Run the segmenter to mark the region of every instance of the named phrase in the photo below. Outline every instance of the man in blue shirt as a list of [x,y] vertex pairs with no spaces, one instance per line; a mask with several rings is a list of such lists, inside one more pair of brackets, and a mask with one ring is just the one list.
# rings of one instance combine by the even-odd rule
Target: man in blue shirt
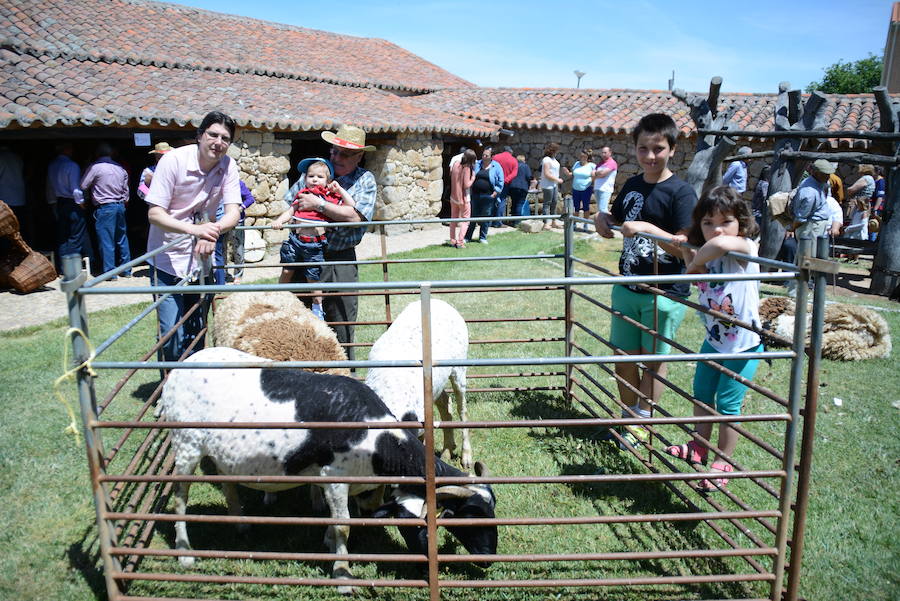
[[[825,236],[832,222],[831,213],[828,206],[827,199],[829,186],[829,176],[836,171],[834,165],[825,159],[818,159],[812,165],[809,170],[810,175],[801,181],[791,202],[790,209],[793,222],[787,234],[798,239],[805,238],[816,238]],[[786,280],[785,285],[789,296],[795,296],[797,284],[796,280]]]
[[834,167],[830,162],[823,159],[817,159],[812,165],[809,176],[801,181],[791,203],[791,212],[793,220],[792,228],[797,238],[815,238],[824,235],[831,221],[827,201],[829,176],[835,171]]
[[88,257],[93,265],[93,255],[92,246],[88,235],[83,193],[80,187],[81,169],[71,158],[73,150],[71,143],[61,143],[56,148],[58,155],[48,166],[47,179],[47,203],[56,208],[58,253],[60,258],[70,254],[79,254],[83,257]]
[[[747,184],[747,166],[745,162],[741,160],[737,160],[732,162],[726,170],[723,176],[723,184],[729,186],[742,195],[745,192]],[[737,151],[738,156],[743,156],[751,153],[751,148],[744,146]]]

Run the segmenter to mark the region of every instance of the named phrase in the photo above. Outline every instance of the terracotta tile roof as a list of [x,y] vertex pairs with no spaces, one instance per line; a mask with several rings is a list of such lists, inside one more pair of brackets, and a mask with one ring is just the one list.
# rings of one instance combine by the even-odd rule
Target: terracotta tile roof
[[475,137],[488,136],[498,131],[500,126],[409,103],[411,99],[373,88],[353,87],[244,73],[231,73],[115,63],[111,64],[44,55],[37,57],[0,48],[0,128],[13,126],[126,125],[196,126],[210,109],[220,109],[231,115],[241,126],[279,131],[294,130],[322,130],[342,123],[355,124],[371,132],[433,132]]
[[420,92],[449,87],[469,87],[473,84],[385,40],[349,36],[218,13],[171,4],[138,0],[4,0],[0,4],[0,45],[21,53],[103,62],[257,74],[283,78],[317,81],[356,86],[372,86],[390,90]]
[[[596,89],[471,88],[467,89],[447,89],[410,99],[416,106],[454,113],[461,116],[493,122],[505,128],[539,128],[605,134],[621,134],[630,132],[642,115],[654,112],[665,112],[674,118],[684,136],[693,135],[694,129],[687,106],[666,91],[653,90]],[[830,130],[879,130],[879,112],[872,94],[854,95],[828,95],[830,105],[826,108]],[[721,94],[719,109],[735,108],[732,119],[739,128],[772,130],[774,119],[775,94],[733,94]]]

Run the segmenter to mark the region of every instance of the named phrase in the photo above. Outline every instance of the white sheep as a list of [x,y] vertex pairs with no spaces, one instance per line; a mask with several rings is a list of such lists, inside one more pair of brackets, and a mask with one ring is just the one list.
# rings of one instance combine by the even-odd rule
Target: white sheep
[[[373,367],[368,370],[365,383],[377,393],[398,419],[409,421],[424,421],[424,392],[422,368]],[[407,359],[422,359],[422,332],[421,301],[415,301],[406,307],[371,348],[368,358],[372,361],[383,361]],[[469,336],[465,320],[449,303],[435,299],[430,301],[432,357],[435,361],[467,358]],[[453,389],[459,421],[467,421],[466,393],[466,366],[452,367],[435,367],[432,372],[432,394],[441,419],[447,421],[452,419],[449,409],[449,396],[445,388],[449,382]],[[468,428],[462,430],[462,447],[461,462],[464,470],[472,467],[472,453]],[[454,429],[444,429],[442,459],[446,461],[456,454]]]
[[[315,316],[293,293],[285,291],[233,293],[216,303],[213,327],[213,338],[217,346],[229,347],[275,361],[346,361],[347,357],[334,332],[325,322]],[[342,375],[349,375],[347,368],[314,368],[309,371]]]

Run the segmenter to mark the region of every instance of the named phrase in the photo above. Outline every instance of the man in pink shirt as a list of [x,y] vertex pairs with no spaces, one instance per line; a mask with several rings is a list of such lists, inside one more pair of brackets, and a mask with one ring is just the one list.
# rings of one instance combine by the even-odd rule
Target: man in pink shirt
[[[89,166],[81,180],[80,187],[85,192],[89,191],[96,207],[94,214],[96,233],[101,255],[103,272],[107,272],[131,260],[130,250],[127,234],[125,216],[125,208],[129,198],[128,174],[125,169],[111,158],[112,150],[109,144],[101,143],[97,148],[97,160]],[[120,274],[124,277],[131,277],[131,269]],[[115,262],[117,250],[120,261]],[[117,276],[112,276],[109,280],[114,280]]]
[[599,159],[593,174],[595,196],[597,203],[597,209],[599,213],[604,213],[609,212],[609,201],[614,190],[615,181],[618,167],[616,162],[611,155],[611,150],[607,145],[599,151]]
[[[219,236],[234,227],[239,220],[241,202],[237,165],[226,153],[234,136],[235,124],[233,118],[214,110],[205,116],[198,130],[196,143],[167,152],[159,162],[145,201],[149,206],[148,219],[151,224],[148,239],[148,252],[158,248],[185,234],[192,236],[151,257],[151,282],[157,286],[176,285],[183,278],[194,279],[200,274],[200,260],[209,260]],[[161,336],[167,334],[195,303],[201,304],[160,350],[160,357],[167,361],[178,361],[205,325],[208,304],[196,294],[173,294],[158,307]],[[220,204],[224,206],[224,214],[217,223],[215,215]],[[191,351],[203,349],[202,337]]]

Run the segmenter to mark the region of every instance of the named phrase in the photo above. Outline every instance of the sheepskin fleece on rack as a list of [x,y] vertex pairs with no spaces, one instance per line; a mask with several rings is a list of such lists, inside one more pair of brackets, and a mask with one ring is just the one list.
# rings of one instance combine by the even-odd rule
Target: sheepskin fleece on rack
[[[831,303],[826,305],[823,334],[822,357],[833,360],[851,361],[875,358],[887,358],[893,349],[889,325],[883,317],[873,310],[862,306],[838,303]],[[761,302],[760,313],[764,327],[786,337],[793,337],[795,305],[791,299],[780,297],[768,297]],[[806,328],[807,345],[809,340],[809,321]]]
[[[420,421],[424,419],[424,392],[422,368],[385,368],[369,368],[365,382],[371,388],[376,391],[398,418],[410,414]],[[381,361],[423,358],[422,347],[421,302],[415,301],[406,307],[370,349],[368,360]],[[432,330],[431,335],[433,360],[463,359],[467,357],[468,347],[468,330],[465,321],[451,305],[441,300],[431,299],[430,306]],[[454,371],[464,386],[466,375],[466,367],[437,367],[432,369],[433,398],[438,399]]]
[[[277,361],[346,361],[347,357],[334,332],[325,322],[315,316],[293,293],[285,291],[270,292],[236,292],[217,302],[214,309],[213,334],[215,346],[234,348],[259,357]],[[349,375],[347,368],[315,368],[309,371],[339,375]]]

